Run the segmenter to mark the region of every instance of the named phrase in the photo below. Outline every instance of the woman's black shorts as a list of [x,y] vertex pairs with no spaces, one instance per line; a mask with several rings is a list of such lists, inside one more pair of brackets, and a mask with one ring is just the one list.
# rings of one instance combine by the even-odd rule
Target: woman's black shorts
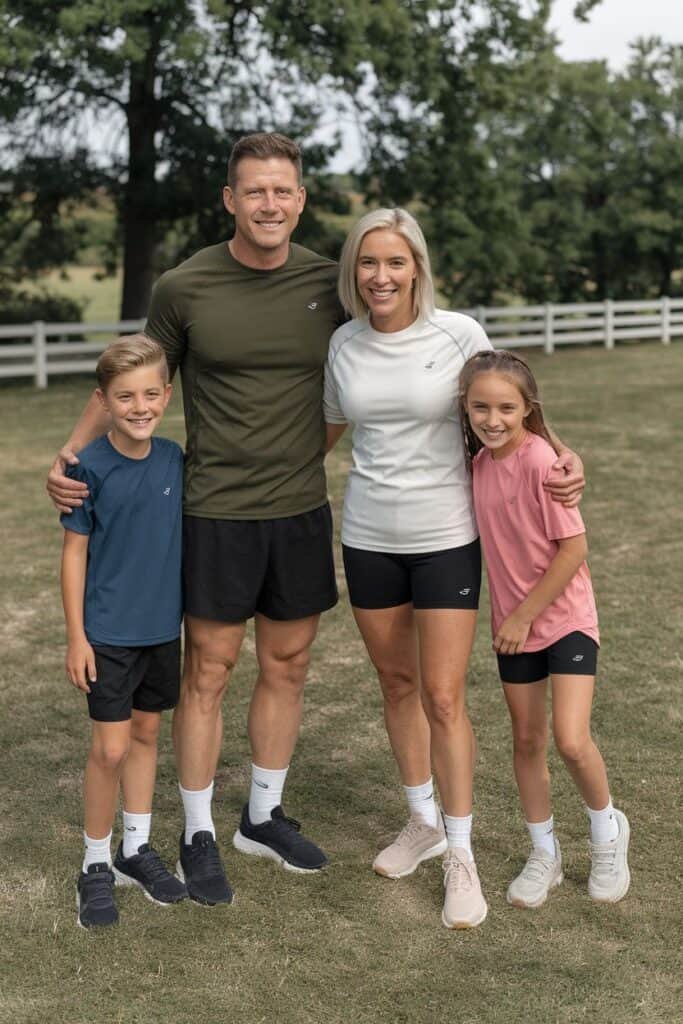
[[477,609],[481,582],[481,559],[480,544],[478,539],[467,545],[440,551],[412,554],[398,554],[357,549],[343,545],[343,556],[350,601],[353,606],[362,609],[383,609],[411,602],[416,609]]

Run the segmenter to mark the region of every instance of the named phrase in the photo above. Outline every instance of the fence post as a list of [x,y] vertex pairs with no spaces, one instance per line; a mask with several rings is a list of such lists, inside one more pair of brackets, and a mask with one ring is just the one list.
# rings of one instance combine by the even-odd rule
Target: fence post
[[34,339],[33,337],[35,370],[34,374],[35,386],[43,389],[47,388],[48,381],[47,368],[47,357],[46,346],[45,325],[43,321],[36,321],[34,324]]
[[665,344],[669,344],[671,339],[670,328],[670,298],[666,296],[661,297],[661,313],[662,343]]
[[614,314],[613,301],[607,298],[604,302],[604,318],[605,340],[605,345],[606,349],[614,349]]
[[553,305],[547,302],[544,307],[544,350],[546,354],[552,354],[554,350],[553,323]]

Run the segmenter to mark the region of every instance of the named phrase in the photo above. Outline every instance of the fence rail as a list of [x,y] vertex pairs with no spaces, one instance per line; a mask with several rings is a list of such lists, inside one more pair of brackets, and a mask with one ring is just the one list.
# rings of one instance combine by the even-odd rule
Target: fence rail
[[[683,298],[662,297],[658,299],[518,306],[477,307],[463,311],[480,321],[496,347],[541,347],[549,354],[564,345],[601,343],[612,350],[617,342],[659,339],[664,345],[683,335]],[[46,388],[50,376],[93,371],[98,356],[116,335],[140,331],[145,323],[141,319],[112,323],[50,323],[39,321],[31,324],[0,326],[0,378],[32,377],[37,387]],[[102,335],[99,339],[93,340],[93,335]],[[84,336],[84,341],[72,340]]]

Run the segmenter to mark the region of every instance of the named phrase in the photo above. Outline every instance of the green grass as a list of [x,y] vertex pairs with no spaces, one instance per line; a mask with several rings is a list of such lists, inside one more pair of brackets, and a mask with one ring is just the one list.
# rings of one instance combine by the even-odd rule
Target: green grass
[[[74,885],[81,854],[80,780],[88,733],[82,700],[64,679],[62,626],[57,581],[61,530],[43,492],[46,469],[89,391],[84,380],[59,380],[41,394],[25,384],[2,388],[4,434],[1,583],[3,684],[0,699],[3,770],[0,785],[0,1021],[4,1024],[190,1024],[201,1019],[216,1024],[414,1024],[448,1021],[458,1024],[577,1024],[658,1024],[679,1019],[677,838],[681,667],[680,394],[683,346],[640,345],[609,351],[595,348],[532,356],[555,427],[585,458],[589,482],[584,502],[603,639],[594,725],[609,770],[613,796],[632,821],[632,891],[614,907],[593,905],[587,895],[587,822],[568,776],[553,754],[554,808],[566,862],[566,882],[538,913],[508,908],[504,890],[526,855],[526,840],[511,773],[509,728],[495,672],[484,607],[469,678],[469,703],[478,740],[475,836],[478,863],[491,910],[483,927],[468,933],[447,932],[440,923],[441,871],[436,861],[422,866],[412,878],[394,883],[372,875],[372,857],[405,819],[402,795],[383,727],[378,689],[343,597],[338,608],[325,616],[314,652],[303,730],[288,783],[286,804],[330,854],[330,869],[313,879],[285,873],[272,864],[238,855],[229,842],[247,791],[249,756],[244,722],[254,670],[253,642],[248,638],[226,705],[226,733],[217,783],[216,818],[227,866],[238,895],[234,907],[209,910],[190,903],[162,910],[128,889],[117,895],[122,923],[110,933],[86,934],[75,927]],[[168,860],[175,860],[180,815],[167,722],[162,739],[153,839]],[[338,509],[349,450],[344,446],[331,460],[330,485]],[[167,416],[164,433],[182,439],[181,411],[176,403]]]

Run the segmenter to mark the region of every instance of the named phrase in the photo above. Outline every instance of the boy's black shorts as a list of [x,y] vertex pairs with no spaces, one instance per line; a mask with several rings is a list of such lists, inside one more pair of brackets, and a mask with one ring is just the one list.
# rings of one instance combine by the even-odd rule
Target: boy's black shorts
[[338,599],[332,544],[333,528],[329,503],[318,508],[295,516],[263,520],[217,520],[185,515],[183,522],[183,584],[185,613],[199,618],[228,623],[244,622],[257,612],[273,620],[291,621],[316,615],[334,606]]
[[127,647],[93,644],[97,674],[97,681],[89,683],[91,692],[87,695],[90,718],[96,721],[115,722],[131,720],[132,709],[148,712],[159,712],[175,707],[178,701],[180,682],[180,637],[170,642],[147,646]]
[[512,655],[497,655],[500,678],[503,683],[532,683],[546,679],[550,675],[571,675],[592,676],[596,675],[598,646],[594,639],[581,632],[574,631],[543,650]]

